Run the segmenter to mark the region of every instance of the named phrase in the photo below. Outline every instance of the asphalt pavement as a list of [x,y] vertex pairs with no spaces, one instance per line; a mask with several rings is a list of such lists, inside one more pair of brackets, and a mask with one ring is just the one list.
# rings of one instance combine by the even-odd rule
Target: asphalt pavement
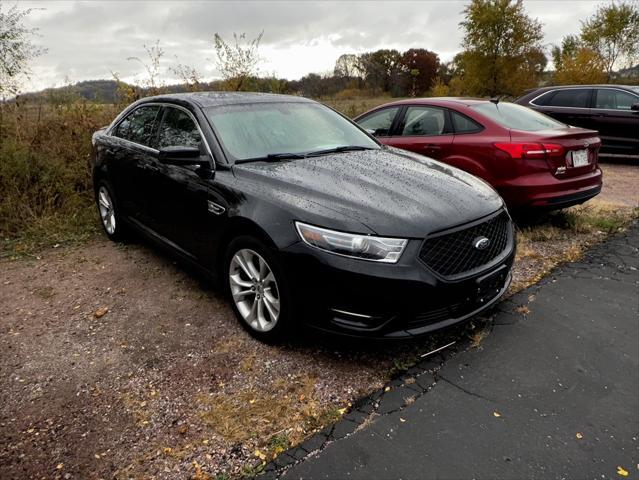
[[579,262],[564,265],[536,285],[502,302],[493,318],[491,333],[477,346],[457,345],[427,358],[385,388],[360,402],[339,422],[282,455],[266,467],[265,477],[292,479],[502,479],[639,478],[639,225],[635,223],[630,229],[591,249]]

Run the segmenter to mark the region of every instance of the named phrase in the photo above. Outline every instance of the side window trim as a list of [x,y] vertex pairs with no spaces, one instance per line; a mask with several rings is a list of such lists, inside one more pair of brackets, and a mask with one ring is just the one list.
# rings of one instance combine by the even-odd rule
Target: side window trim
[[[544,92],[530,100],[528,104],[538,107],[545,108],[543,107],[554,108],[584,109],[583,110],[594,108],[595,92],[595,88],[583,87],[576,87],[572,88],[568,88],[554,89]],[[563,91],[572,91],[574,90],[588,90],[588,107],[577,107],[554,105],[539,105],[533,102],[543,96],[552,94],[549,99],[551,102],[558,92]]]
[[161,123],[164,119],[166,109],[172,107],[183,111],[189,116],[196,126],[200,134],[201,138],[206,150],[210,157],[213,170],[215,170],[216,165],[216,161],[209,144],[203,132],[199,123],[191,111],[179,105],[166,102],[149,102],[139,105],[132,109],[124,115],[115,123],[110,126],[106,134],[111,137],[127,144],[141,148],[156,154],[160,152],[158,149],[144,145],[113,135],[113,133],[126,118],[134,112],[143,107],[148,106],[156,106],[160,107],[154,120],[155,140],[157,145]]
[[[423,104],[412,104],[410,105],[404,105],[400,111],[401,115],[396,118],[396,124],[392,126],[393,136],[402,137],[439,137],[449,135],[454,135],[454,131],[449,113],[447,108],[438,106]],[[409,107],[415,107],[419,108],[422,107],[443,110],[444,124],[442,133],[437,134],[417,135],[401,135],[405,120]]]
[[162,114],[160,122],[159,121],[156,136],[156,142],[159,142],[159,137],[162,125],[169,109],[172,108],[182,111],[192,120],[198,130],[202,142],[211,160],[210,163],[213,170],[215,170],[216,165],[216,161],[211,149],[199,123],[191,111],[186,108],[176,104],[170,103],[163,103],[161,110]]

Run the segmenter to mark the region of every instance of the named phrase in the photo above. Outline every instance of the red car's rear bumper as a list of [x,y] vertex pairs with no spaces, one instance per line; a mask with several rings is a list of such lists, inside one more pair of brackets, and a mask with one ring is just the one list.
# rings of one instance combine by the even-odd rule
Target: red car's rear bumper
[[601,191],[602,183],[602,172],[598,167],[594,170],[582,175],[565,178],[558,178],[548,172],[522,176],[495,186],[510,208],[540,207],[551,208],[562,208],[581,203],[595,196]]

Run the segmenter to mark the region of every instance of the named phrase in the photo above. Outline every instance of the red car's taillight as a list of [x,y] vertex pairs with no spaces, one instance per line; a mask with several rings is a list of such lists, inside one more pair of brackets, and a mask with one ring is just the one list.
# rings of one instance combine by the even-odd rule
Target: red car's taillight
[[494,146],[499,149],[509,154],[512,159],[544,159],[550,157],[560,157],[564,155],[564,149],[561,145],[555,144],[543,143],[495,143]]

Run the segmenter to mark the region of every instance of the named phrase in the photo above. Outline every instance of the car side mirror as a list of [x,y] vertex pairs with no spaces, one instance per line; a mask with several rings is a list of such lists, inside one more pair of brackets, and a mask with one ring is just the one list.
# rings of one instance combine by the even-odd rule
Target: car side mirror
[[631,105],[631,110],[635,111],[639,111],[639,103],[635,103]]
[[166,147],[160,150],[158,154],[158,159],[160,163],[171,165],[208,165],[209,163],[207,158],[201,155],[200,149],[196,147],[174,146]]

